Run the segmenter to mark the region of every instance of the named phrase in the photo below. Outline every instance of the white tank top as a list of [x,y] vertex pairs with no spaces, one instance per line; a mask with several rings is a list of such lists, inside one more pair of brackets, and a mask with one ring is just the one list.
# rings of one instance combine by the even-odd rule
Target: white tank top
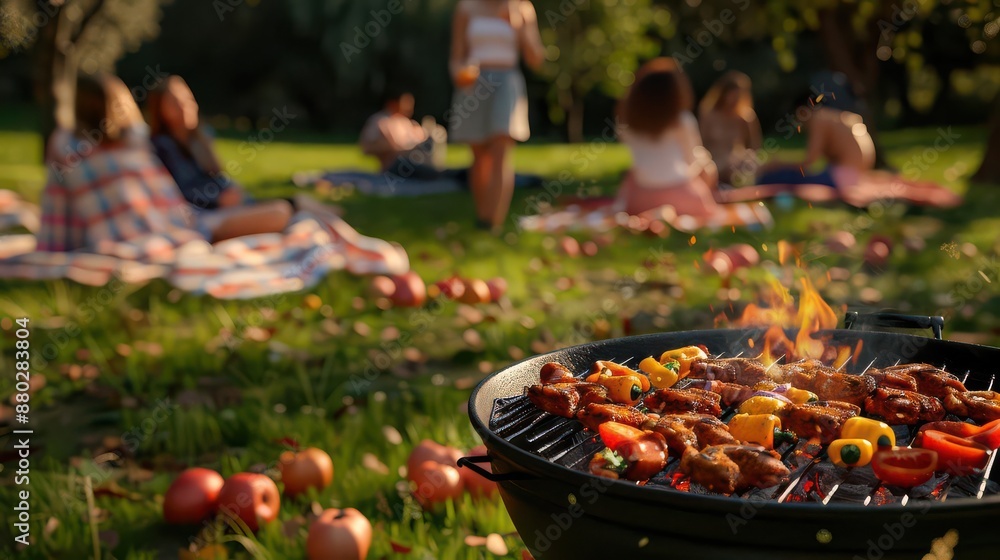
[[701,144],[696,120],[690,112],[683,112],[678,125],[664,131],[660,136],[655,138],[644,135],[630,133],[627,129],[619,131],[620,139],[628,146],[633,160],[632,172],[639,186],[646,188],[662,188],[686,182],[692,178],[692,164],[699,159],[695,149]]
[[475,16],[470,19],[468,27],[469,61],[484,66],[499,66],[506,67],[515,66],[518,62],[518,49],[516,32],[507,20],[497,17]]

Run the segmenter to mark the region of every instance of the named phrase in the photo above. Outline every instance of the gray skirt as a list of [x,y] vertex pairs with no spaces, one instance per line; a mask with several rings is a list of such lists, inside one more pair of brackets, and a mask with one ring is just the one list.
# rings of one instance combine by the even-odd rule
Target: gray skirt
[[496,136],[507,136],[518,141],[526,141],[530,135],[528,116],[528,105],[524,77],[517,68],[509,69],[482,69],[476,83],[468,87],[456,90],[451,106],[446,113],[446,119],[449,132],[449,140],[461,143],[475,143],[482,142]]

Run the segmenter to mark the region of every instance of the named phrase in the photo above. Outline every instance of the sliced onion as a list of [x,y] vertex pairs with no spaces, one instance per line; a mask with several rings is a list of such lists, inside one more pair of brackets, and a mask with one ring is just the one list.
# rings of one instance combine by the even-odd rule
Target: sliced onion
[[795,404],[785,396],[781,394],[775,392],[767,391],[755,391],[752,396],[760,396],[772,398],[779,400],[787,404]]
[[788,392],[792,387],[791,383],[784,383],[777,386],[770,391],[779,394],[784,394]]

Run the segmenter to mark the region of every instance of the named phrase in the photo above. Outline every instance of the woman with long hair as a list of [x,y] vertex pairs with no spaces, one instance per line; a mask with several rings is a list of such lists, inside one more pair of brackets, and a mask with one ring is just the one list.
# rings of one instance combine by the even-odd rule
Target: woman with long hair
[[150,128],[151,140],[158,156],[170,172],[187,201],[198,208],[208,210],[242,205],[247,199],[243,190],[225,174],[215,150],[212,136],[200,120],[198,104],[188,84],[180,76],[172,75],[150,92],[146,105],[147,118]]
[[470,144],[474,157],[469,179],[475,204],[477,225],[486,229],[497,230],[506,218],[514,188],[514,173],[511,153],[515,141],[525,141],[529,138],[528,106],[524,78],[518,67],[521,58],[529,67],[538,68],[544,60],[544,50],[533,5],[527,0],[460,0],[454,12],[449,70],[456,88],[454,99],[447,116],[452,140]]
[[758,150],[761,146],[762,133],[760,124],[753,107],[751,80],[747,75],[737,71],[731,71],[719,77],[706,93],[698,107],[700,130],[706,148],[711,154],[718,168],[720,182],[740,186],[753,183]]
[[672,206],[678,214],[694,216],[711,216],[717,209],[712,193],[717,184],[716,168],[702,144],[697,121],[691,112],[693,96],[688,78],[673,58],[657,58],[646,63],[638,70],[634,82],[619,104],[618,114],[621,125],[619,137],[631,152],[633,163],[618,193],[618,206],[630,214],[636,215],[667,205]]

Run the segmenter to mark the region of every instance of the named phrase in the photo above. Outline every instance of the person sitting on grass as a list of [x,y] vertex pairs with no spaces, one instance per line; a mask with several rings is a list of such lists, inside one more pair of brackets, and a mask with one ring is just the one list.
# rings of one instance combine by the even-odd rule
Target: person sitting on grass
[[739,186],[752,183],[757,159],[757,151],[761,148],[762,136],[761,126],[754,110],[750,78],[742,72],[732,71],[720,77],[708,90],[699,105],[698,119],[703,140],[718,168],[719,182]]
[[386,95],[383,109],[370,117],[366,122],[362,130],[359,142],[363,152],[378,159],[382,172],[404,179],[411,178],[419,180],[435,180],[452,177],[447,171],[440,170],[433,164],[435,145],[443,143],[445,132],[442,126],[434,126],[430,131],[412,118],[414,110],[414,96],[407,92],[391,92]]
[[[807,91],[799,97],[794,113],[807,137],[805,159],[799,163],[777,163],[762,167],[756,185],[719,193],[721,199],[727,201],[755,200],[788,193],[813,202],[840,200],[858,207],[866,206],[878,200],[901,200],[913,204],[945,207],[958,206],[962,199],[948,189],[929,181],[914,180],[874,169],[876,160],[875,145],[861,116],[853,112],[826,106],[823,93],[815,97]],[[821,160],[824,164],[819,171],[809,170]]]
[[146,105],[152,143],[157,155],[171,174],[187,201],[197,208],[207,210],[244,205],[249,200],[245,191],[225,174],[215,149],[211,133],[200,121],[198,104],[188,84],[180,76],[172,75],[150,92]]
[[619,190],[615,206],[634,216],[668,205],[673,207],[677,214],[699,217],[713,214],[718,209],[712,194],[718,184],[716,167],[702,144],[697,121],[691,112],[694,97],[688,79],[673,58],[658,58],[645,63],[636,74],[635,81],[619,104],[618,113],[621,124],[618,136],[629,149],[633,163]]
[[220,240],[250,234],[282,231],[289,219],[292,208],[283,201],[252,208],[236,208],[223,212],[197,212],[188,205],[170,174],[153,152],[148,137],[148,128],[127,87],[116,76],[82,76],[78,81],[75,103],[75,129],[58,129],[52,136],[47,149],[48,178],[42,194],[42,221],[37,237],[37,249],[44,251],[69,251],[81,249],[107,253],[118,243],[140,242],[148,238],[162,238],[176,246],[198,239]]

